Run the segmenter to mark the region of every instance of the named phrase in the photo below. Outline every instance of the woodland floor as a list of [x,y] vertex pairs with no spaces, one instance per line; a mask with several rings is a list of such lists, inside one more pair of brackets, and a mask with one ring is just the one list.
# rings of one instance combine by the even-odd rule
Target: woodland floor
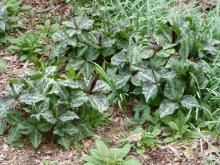
[[[68,151],[64,150],[51,142],[42,145],[39,149],[35,150],[27,145],[22,148],[13,148],[7,145],[7,138],[4,136],[0,137],[0,165],[30,165],[46,164],[47,161],[49,164],[70,165],[70,164],[79,165],[81,164],[81,157],[88,153],[88,148],[94,146],[95,140],[100,138],[104,139],[109,142],[110,146],[116,146],[118,141],[123,138],[123,134],[130,128],[126,128],[122,123],[122,117],[116,117],[107,124],[105,124],[97,129],[93,137],[88,139],[84,139],[83,144],[80,149],[72,148]],[[159,146],[155,148],[147,150],[144,154],[138,155],[133,151],[131,151],[131,156],[136,158],[140,160],[144,165],[150,165],[157,164],[161,165],[174,164],[188,164],[197,165],[204,164],[203,157],[211,152],[204,149],[203,141],[197,140],[193,140],[187,145],[183,145],[175,143],[172,143],[166,146]],[[70,14],[71,7],[65,4],[57,2],[51,8],[46,0],[25,0],[24,4],[29,5],[33,7],[32,13],[25,14],[22,21],[26,27],[26,31],[33,29],[34,25],[38,21],[38,14],[46,12],[56,12],[65,15],[67,18]],[[0,49],[0,57],[8,61],[8,66],[6,71],[0,73],[0,98],[4,95],[5,84],[11,79],[17,77],[27,68],[32,66],[32,64],[24,62],[25,63],[19,62],[17,55],[7,55],[6,48],[2,47]]]

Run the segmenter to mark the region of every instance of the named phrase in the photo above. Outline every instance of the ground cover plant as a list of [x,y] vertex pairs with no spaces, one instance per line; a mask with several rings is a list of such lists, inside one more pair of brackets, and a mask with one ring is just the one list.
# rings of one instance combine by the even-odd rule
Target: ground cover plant
[[103,141],[96,141],[96,145],[97,149],[91,149],[91,155],[87,156],[86,156],[82,159],[86,162],[85,165],[96,164],[116,165],[129,165],[133,164],[134,165],[138,165],[140,164],[137,160],[131,159],[124,160],[124,159],[129,152],[130,148],[129,146],[124,146],[123,148],[119,149],[109,149]]
[[[73,0],[62,1],[62,5],[67,4],[71,6],[73,14],[56,21],[51,17],[46,17],[45,25],[39,24],[33,25],[32,29],[25,30],[15,24],[22,14],[23,1],[7,0],[0,5],[0,32],[8,53],[18,55],[20,61],[31,63],[32,67],[28,69],[16,79],[10,80],[6,86],[4,96],[0,100],[0,134],[6,136],[10,145],[16,147],[31,143],[34,148],[38,148],[49,140],[53,141],[68,150],[77,143],[83,143],[83,139],[94,136],[93,130],[98,129],[104,124],[112,121],[115,113],[123,116],[123,124],[131,128],[125,134],[124,139],[118,142],[119,146],[126,145],[120,149],[110,151],[102,141],[97,141],[97,149],[91,150],[91,155],[82,159],[87,164],[140,164],[126,157],[130,150],[143,155],[146,149],[175,142],[184,143],[189,139],[202,138],[202,131],[207,132],[217,139],[217,145],[219,140],[219,58],[220,41],[219,28],[219,0],[206,12],[202,11],[198,1],[181,3],[174,0],[165,1],[157,0],[150,0],[146,2],[141,0],[93,0],[89,1]],[[0,60],[0,73],[7,68],[6,60]],[[14,31],[18,31],[15,36]]]

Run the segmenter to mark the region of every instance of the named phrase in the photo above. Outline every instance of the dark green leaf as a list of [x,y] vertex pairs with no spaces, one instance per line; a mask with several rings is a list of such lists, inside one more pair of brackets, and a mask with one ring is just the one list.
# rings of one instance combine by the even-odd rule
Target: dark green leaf
[[9,144],[13,143],[14,142],[19,139],[21,135],[19,131],[20,127],[19,129],[19,125],[18,125],[14,127],[13,127],[9,130],[8,139]]
[[52,113],[53,112],[47,111],[41,113],[38,115],[40,115],[48,122],[52,124],[54,124],[58,121],[57,120]]
[[42,140],[42,134],[39,130],[35,129],[29,134],[29,138],[34,148],[39,148],[37,147],[41,144]]
[[2,136],[4,132],[5,128],[6,130],[7,123],[4,119],[1,123],[0,121],[0,136]]
[[180,101],[183,96],[185,88],[185,83],[184,85],[183,81],[177,79],[173,79],[168,81],[167,82],[165,86],[164,93],[165,96],[171,100]]
[[41,132],[47,132],[52,129],[52,125],[49,123],[39,123],[37,127]]
[[69,136],[61,136],[63,137],[59,137],[58,142],[58,144],[62,145],[65,149],[69,149],[70,144],[70,140]]

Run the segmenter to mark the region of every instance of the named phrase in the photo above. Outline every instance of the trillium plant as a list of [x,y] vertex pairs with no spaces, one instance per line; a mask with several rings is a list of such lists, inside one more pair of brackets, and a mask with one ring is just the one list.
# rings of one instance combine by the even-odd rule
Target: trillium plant
[[[0,100],[0,108],[1,116],[5,117],[2,125],[1,126],[1,132],[3,132],[4,127],[8,124],[12,125],[9,131],[9,143],[13,143],[19,140],[23,135],[27,135],[35,149],[41,144],[43,133],[50,132],[56,136],[59,144],[63,145],[67,149],[70,144],[70,137],[72,136],[76,138],[79,137],[81,124],[77,125],[77,120],[80,124],[80,118],[79,114],[85,105],[88,105],[86,111],[91,111],[95,108],[100,114],[107,110],[108,106],[108,101],[105,94],[109,92],[109,85],[100,80],[93,82],[93,80],[77,80],[67,79],[59,75],[55,66],[51,66],[42,71],[34,71],[26,73],[22,79],[22,80],[11,83],[8,87],[8,92],[5,98]],[[20,111],[16,110],[14,107],[19,106],[23,109]]]

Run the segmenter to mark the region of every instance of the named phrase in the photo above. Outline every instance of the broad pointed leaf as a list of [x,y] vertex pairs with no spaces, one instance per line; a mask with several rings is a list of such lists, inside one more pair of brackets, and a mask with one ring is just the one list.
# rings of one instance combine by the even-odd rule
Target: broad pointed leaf
[[116,66],[120,66],[119,65],[123,67],[126,62],[127,62],[125,53],[126,52],[122,51],[118,53],[111,58],[111,64]]
[[90,123],[91,122],[86,122],[78,124],[77,123],[77,127],[79,131],[76,137],[78,141],[79,140],[80,140],[85,137],[89,137],[93,136],[93,129]]
[[6,128],[7,124],[6,120],[2,120],[4,121],[0,122],[0,136],[2,136],[4,132],[4,131]]
[[3,98],[1,99],[0,100],[0,117],[5,117],[7,113],[7,112],[10,108],[10,106],[11,106],[14,101],[15,103],[15,100],[11,98]]
[[182,98],[181,103],[185,108],[190,109],[195,108],[193,107],[198,107],[199,105],[198,100],[197,102],[196,98],[191,95],[186,95]]
[[172,114],[179,108],[179,104],[175,102],[171,101],[167,99],[165,99],[160,105],[159,109],[160,115],[161,118]]
[[70,135],[73,135],[79,132],[78,128],[74,125],[70,123],[69,123],[64,127],[63,126],[62,131]]
[[147,104],[148,102],[152,97],[156,96],[158,89],[157,90],[157,85],[153,83],[148,83],[144,84],[144,85],[142,89],[142,93],[144,94]]
[[185,83],[184,85],[183,81],[177,79],[173,79],[168,81],[167,82],[165,86],[164,93],[165,96],[171,100],[179,101],[183,96],[185,88]]
[[82,29],[88,30],[89,29],[92,27],[94,21],[90,19],[86,18],[88,17],[83,17],[85,18],[82,18],[81,22],[80,20],[79,28]]
[[37,147],[41,144],[42,140],[42,134],[39,130],[35,129],[29,134],[29,138],[34,148],[39,148]]
[[103,153],[103,155],[107,155],[109,152],[109,150],[107,146],[104,142],[100,140],[96,140],[96,145],[97,149]]
[[74,108],[80,107],[82,105],[86,102],[87,102],[89,98],[87,96],[84,92],[80,91],[78,91],[74,92],[74,93],[71,97],[71,106]]
[[43,118],[48,122],[52,124],[54,124],[58,121],[57,120],[52,113],[48,110],[49,111],[46,111],[39,114],[43,117],[41,118]]
[[102,92],[106,93],[110,91],[110,86],[105,82],[106,81],[98,80],[95,85],[95,86],[92,91],[93,92]]
[[164,58],[170,57],[171,55],[175,53],[175,49],[169,49],[165,50],[161,50],[161,51],[157,53],[157,56]]
[[154,84],[155,81],[153,71],[149,69],[145,69],[147,70],[143,70],[139,72],[138,71],[137,77],[140,81],[147,82],[148,81],[149,82],[153,82]]
[[94,65],[88,62],[85,62],[82,69],[83,70],[83,74],[86,78],[87,79],[89,80],[90,79],[95,68]]
[[9,130],[8,139],[9,144],[10,144],[19,139],[21,135],[19,131],[19,125],[18,125],[14,127],[13,127]]
[[89,95],[89,102],[91,103],[92,107],[96,109],[100,112],[102,113],[108,109],[108,101],[107,97],[103,94],[92,94],[94,95]]
[[58,144],[62,145],[65,149],[69,149],[70,143],[70,138],[67,136],[63,136],[58,139]]
[[48,91],[53,84],[54,82],[55,81],[51,78],[43,77],[45,78],[42,78],[39,82],[39,86],[41,87],[42,93],[46,94],[47,91],[48,93]]
[[75,119],[79,119],[78,115],[76,114],[72,111],[68,111],[66,112],[59,117],[60,120],[64,122],[66,121],[70,121]]
[[120,160],[126,157],[130,150],[130,145],[128,144],[123,147],[124,148],[118,149],[113,149],[112,152],[114,153],[114,157],[116,160]]
[[144,59],[148,59],[154,55],[155,53],[156,52],[152,49],[148,49],[144,50],[141,54],[142,58]]
[[125,73],[123,73],[116,75],[116,79],[115,82],[116,80],[116,85],[117,89],[121,89],[122,88],[126,85],[129,80],[131,76],[129,73],[123,72]]
[[55,32],[52,36],[53,41],[56,42],[60,42],[66,39],[67,37],[66,33],[65,33],[61,31],[57,32]]
[[45,96],[39,93],[32,93],[30,94],[25,94],[20,96],[19,101],[22,103],[24,103],[28,105],[32,105],[38,102],[42,101],[46,99]]
[[71,80],[64,80],[59,82],[60,85],[65,87],[69,87],[73,89],[77,89],[81,87],[80,86],[78,82]]
[[37,127],[39,131],[40,130],[42,132],[48,132],[52,127],[53,126],[49,123],[48,122],[44,123],[39,123]]

